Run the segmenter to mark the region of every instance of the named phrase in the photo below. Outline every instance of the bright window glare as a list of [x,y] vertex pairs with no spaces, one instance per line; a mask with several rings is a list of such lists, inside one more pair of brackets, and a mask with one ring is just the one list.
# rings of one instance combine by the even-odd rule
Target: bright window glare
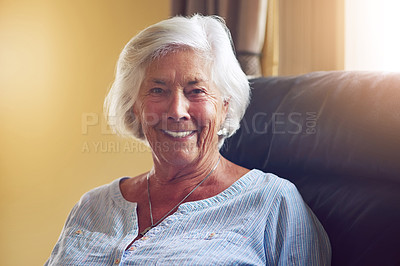
[[400,0],[346,0],[345,32],[345,66],[346,70],[370,70],[393,71],[400,71]]

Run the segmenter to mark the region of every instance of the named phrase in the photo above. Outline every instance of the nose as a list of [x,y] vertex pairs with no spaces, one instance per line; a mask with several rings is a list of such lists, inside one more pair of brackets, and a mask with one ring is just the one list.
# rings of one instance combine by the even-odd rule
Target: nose
[[168,119],[178,122],[182,120],[188,120],[190,117],[188,110],[189,108],[189,102],[183,92],[179,91],[176,91],[171,94],[170,99],[167,116],[168,116]]

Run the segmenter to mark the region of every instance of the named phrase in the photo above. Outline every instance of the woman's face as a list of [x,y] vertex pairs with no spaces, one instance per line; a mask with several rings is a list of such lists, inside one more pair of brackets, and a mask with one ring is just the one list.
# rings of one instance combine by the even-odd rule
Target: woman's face
[[144,134],[152,149],[154,157],[160,162],[164,162],[174,165],[185,165],[209,158],[213,159],[218,150],[218,138],[217,133],[226,117],[228,104],[222,100],[220,93],[211,80],[209,63],[203,58],[191,50],[183,50],[172,52],[153,61],[147,69],[144,80],[140,87],[138,99],[134,106],[135,115],[140,120]]

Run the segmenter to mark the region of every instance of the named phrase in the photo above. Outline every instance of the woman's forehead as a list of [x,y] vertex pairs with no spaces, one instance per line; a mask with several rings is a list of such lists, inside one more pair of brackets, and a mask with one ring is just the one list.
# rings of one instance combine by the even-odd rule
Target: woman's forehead
[[145,79],[145,83],[153,83],[162,85],[166,85],[169,83],[178,81],[187,85],[193,85],[201,83],[209,82],[210,74],[210,67],[205,58],[190,50],[188,51],[181,51],[168,54],[156,59],[151,62],[146,70]]

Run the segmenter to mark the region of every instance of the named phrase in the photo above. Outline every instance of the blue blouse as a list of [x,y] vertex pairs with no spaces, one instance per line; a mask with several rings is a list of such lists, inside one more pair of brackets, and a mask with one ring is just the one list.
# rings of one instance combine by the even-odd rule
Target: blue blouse
[[152,265],[156,264],[165,265],[283,265],[330,265],[331,252],[329,240],[322,226],[303,200],[293,184],[272,174],[267,174],[258,170],[251,170],[223,192],[213,197],[197,201],[183,203],[176,212],[168,217],[126,250],[129,245],[138,235],[138,219],[136,211],[137,204],[124,200],[119,187],[120,179],[92,190],[85,194],[72,210],[46,265]]

